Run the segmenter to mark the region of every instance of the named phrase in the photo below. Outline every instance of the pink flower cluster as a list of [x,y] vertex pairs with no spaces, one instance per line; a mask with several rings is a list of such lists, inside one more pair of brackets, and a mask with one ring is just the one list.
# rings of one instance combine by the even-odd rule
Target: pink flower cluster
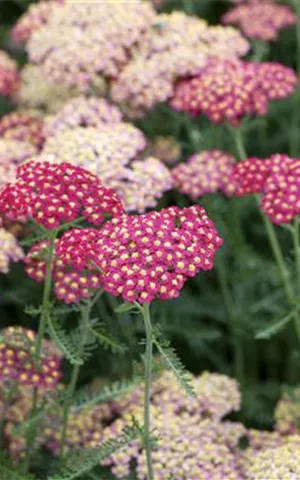
[[254,1],[246,2],[233,8],[223,15],[222,20],[223,24],[236,24],[241,30],[246,37],[268,41],[277,39],[280,30],[285,27],[296,24],[296,16],[289,6],[276,4],[270,0],[268,2],[258,1]]
[[97,75],[103,75],[109,78],[116,77],[122,68],[128,61],[144,33],[150,26],[156,13],[152,6],[148,3],[138,0],[129,3],[109,1],[79,2],[67,0],[58,8],[53,9],[51,14],[48,18],[47,24],[33,32],[27,44],[29,57],[31,62],[40,64],[47,78],[53,83],[61,83],[69,86],[78,85],[82,91],[86,91]]
[[18,110],[3,116],[0,120],[0,135],[2,139],[14,140],[28,143],[40,148],[45,140],[42,132],[44,123],[41,115],[34,111],[28,110]]
[[[90,298],[93,292],[101,287],[102,283],[102,276],[98,269],[92,263],[88,261],[88,255],[97,234],[97,230],[91,229],[73,229],[63,235],[61,239],[56,241],[56,250],[53,265],[53,283],[54,295],[60,300],[67,304],[78,303],[80,300]],[[33,246],[28,253],[25,259],[25,269],[28,276],[39,283],[45,281],[47,254],[49,245],[47,241],[43,241]]]
[[195,200],[204,195],[210,193],[225,189],[232,175],[232,170],[235,160],[232,155],[218,150],[212,150],[210,151],[205,151],[192,155],[185,163],[181,163],[172,170],[172,174],[174,179],[174,185],[183,193]]
[[17,65],[15,61],[11,58],[9,56],[6,52],[0,50],[0,95],[5,96],[13,96],[19,88],[19,75],[17,69]]
[[176,110],[183,111],[195,116],[202,114],[207,115],[212,122],[217,124],[225,121],[235,126],[247,115],[263,115],[267,113],[269,101],[286,98],[295,91],[297,84],[297,77],[294,71],[277,63],[266,62],[262,63],[247,62],[236,60],[212,60],[198,75],[178,83],[170,105]]
[[174,207],[166,208],[159,212],[151,212],[138,216],[120,216],[107,223],[102,230],[96,244],[93,260],[103,274],[103,285],[105,290],[115,296],[121,295],[123,299],[130,302],[149,303],[155,298],[166,299],[176,298],[187,279],[196,275],[201,270],[210,270],[213,266],[213,259],[216,252],[223,243],[217,232],[213,223],[208,217],[204,209],[199,206],[193,206],[185,209]]
[[35,364],[34,357],[36,333],[31,330],[28,330],[22,327],[9,327],[1,331],[2,338],[0,345],[0,381],[16,381],[20,386],[38,387],[48,390],[54,389],[61,377],[60,363],[61,359],[56,347],[47,341],[43,342],[42,354],[40,360],[40,365]]
[[13,40],[16,44],[20,44],[29,40],[29,39],[34,32],[38,30],[47,23],[49,17],[54,9],[63,4],[63,0],[43,0],[39,2],[29,5],[28,9],[18,20],[18,21],[11,31]]
[[44,132],[46,137],[55,136],[62,131],[79,127],[91,127],[100,128],[104,125],[108,124],[111,125],[120,123],[122,119],[122,114],[120,110],[103,98],[90,97],[90,98],[79,96],[66,103],[55,116],[49,117],[46,121]]
[[22,218],[31,218],[48,229],[58,228],[62,224],[72,221],[82,216],[91,223],[95,225],[101,224],[106,216],[113,216],[119,214],[123,211],[123,206],[115,192],[108,188],[102,186],[97,177],[82,168],[73,166],[67,163],[57,165],[46,162],[30,161],[17,168],[17,178],[15,182],[5,186],[0,193],[0,211],[9,218],[15,220]]
[[9,182],[13,182],[16,177],[17,166],[37,153],[37,149],[33,144],[26,142],[10,139],[2,138],[4,139],[0,139],[0,186],[1,186]]
[[300,212],[300,183],[299,179],[300,171],[300,159],[291,158],[286,155],[278,154],[266,159],[250,158],[234,166],[230,183],[226,186],[226,193],[233,194],[240,196],[257,193],[262,194],[261,207],[265,214],[270,218],[273,223],[278,224],[290,223]]

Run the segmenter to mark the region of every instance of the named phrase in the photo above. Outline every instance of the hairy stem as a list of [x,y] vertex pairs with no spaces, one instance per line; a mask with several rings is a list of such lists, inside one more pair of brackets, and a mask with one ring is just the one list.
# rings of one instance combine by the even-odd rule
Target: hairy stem
[[146,337],[145,367],[145,381],[144,404],[144,417],[145,439],[144,438],[145,445],[147,464],[147,480],[153,480],[154,476],[152,460],[151,446],[150,435],[150,404],[151,388],[152,366],[153,337],[152,333],[152,329],[149,304],[144,304],[141,308],[141,310],[144,322]]

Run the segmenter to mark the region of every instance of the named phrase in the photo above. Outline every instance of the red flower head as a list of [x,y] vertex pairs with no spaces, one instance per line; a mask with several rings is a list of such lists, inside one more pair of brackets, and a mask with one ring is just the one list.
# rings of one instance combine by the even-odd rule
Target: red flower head
[[2,337],[6,340],[0,343],[0,377],[1,381],[15,381],[19,384],[24,386],[37,387],[49,390],[54,389],[61,377],[60,364],[60,355],[55,346],[48,341],[43,341],[42,355],[40,361],[40,369],[36,365],[33,358],[35,347],[36,333],[21,327],[8,327],[1,332]]
[[172,174],[174,179],[175,185],[180,191],[195,200],[206,193],[211,193],[224,188],[228,184],[234,163],[234,157],[230,154],[225,153],[218,150],[213,150],[211,151],[205,151],[194,155],[189,158],[186,163],[181,163],[172,170]]
[[113,216],[122,213],[123,209],[121,201],[113,190],[102,186],[98,178],[84,169],[64,163],[58,165],[45,162],[31,161],[24,164],[18,168],[16,182],[6,185],[0,193],[0,210],[10,218],[16,220],[24,217],[33,219],[38,223],[49,229],[54,229],[65,223],[72,221],[81,216],[85,217],[89,222],[95,225],[101,224],[107,216]]
[[252,157],[234,165],[228,182],[224,186],[223,191],[228,195],[242,196],[247,195],[251,195],[257,193],[262,193],[265,182],[269,174],[271,163],[269,159],[261,159],[256,157]]
[[169,299],[177,297],[187,278],[195,276],[200,270],[210,270],[213,266],[213,256],[223,243],[217,232],[213,223],[208,217],[204,209],[198,205],[187,208],[170,207],[158,212],[151,212],[138,216],[125,215],[114,219],[106,224],[100,232],[94,255],[94,260],[103,274],[103,287],[110,293],[116,296],[121,295],[126,301],[144,303],[151,302],[154,298]]
[[235,127],[247,115],[264,115],[267,111],[269,101],[284,98],[294,92],[297,84],[297,77],[294,71],[277,63],[254,63],[235,60],[212,60],[198,75],[178,83],[171,104],[174,109],[186,112],[194,116],[204,114],[208,116],[213,123],[229,122]]
[[263,210],[273,223],[278,224],[290,223],[293,219],[299,215],[300,211],[300,159],[291,159],[287,157],[288,161],[272,165],[271,172],[264,186],[264,193],[261,204]]
[[[72,229],[65,233],[62,238],[56,241],[56,248],[53,267],[53,286],[55,296],[67,304],[78,303],[80,300],[90,298],[93,292],[101,287],[102,283],[102,276],[97,267],[89,261],[94,242],[97,237],[98,231],[94,229]],[[46,263],[48,244],[46,240],[33,246],[30,250],[25,259],[25,269],[28,276],[39,283],[44,281],[46,272]]]

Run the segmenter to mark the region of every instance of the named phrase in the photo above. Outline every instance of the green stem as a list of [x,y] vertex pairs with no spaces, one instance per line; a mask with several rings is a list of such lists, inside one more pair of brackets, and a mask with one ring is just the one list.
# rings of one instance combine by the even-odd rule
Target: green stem
[[238,128],[231,128],[237,152],[240,160],[243,160],[247,158],[247,155],[245,147],[242,133],[241,128],[237,127]]
[[297,49],[297,72],[299,76],[300,74],[300,5],[299,0],[294,0],[293,2],[297,18],[296,25],[296,31]]
[[145,367],[145,381],[144,404],[144,418],[145,440],[144,438],[145,445],[147,464],[147,480],[154,480],[154,473],[153,469],[151,448],[150,433],[150,404],[151,390],[152,368],[152,362],[153,340],[152,329],[149,304],[144,304],[141,308],[141,310],[144,322],[146,337]]
[[300,242],[299,244],[300,239],[299,232],[299,224],[300,226],[299,218],[296,218],[295,222],[294,223],[292,233],[294,248],[294,253],[296,261],[296,269],[297,281],[297,285],[296,292],[297,290],[297,295],[300,295]]
[[[79,376],[80,370],[81,365],[75,364],[73,368],[69,385],[68,386],[64,403],[63,408],[62,423],[62,427],[60,445],[60,454],[59,456],[60,460],[63,458],[66,440],[68,427],[70,410],[72,402],[72,398],[75,391]],[[78,350],[78,355],[80,358],[83,354],[89,332],[89,320],[91,309],[95,301],[91,302],[88,302],[86,306],[82,310],[83,330],[80,343]]]
[[243,346],[240,340],[239,335],[237,331],[237,319],[235,314],[235,310],[234,303],[228,282],[228,280],[225,269],[223,263],[219,257],[216,262],[217,273],[225,307],[227,312],[227,315],[229,320],[232,333],[234,348],[234,353],[235,375],[241,385],[242,389],[243,389],[245,383],[244,366],[244,361]]
[[[52,280],[53,263],[55,251],[55,241],[57,234],[57,230],[52,230],[50,234],[47,258],[46,263],[46,270],[42,303],[40,320],[37,338],[36,341],[34,355],[34,359],[38,368],[40,367],[40,360],[42,348],[42,345],[46,328],[48,315],[50,304],[50,300]],[[26,435],[27,441],[27,462],[28,466],[33,452],[36,435],[36,428],[32,428]],[[38,387],[33,390],[32,408],[30,416],[32,417],[36,414],[38,403]]]

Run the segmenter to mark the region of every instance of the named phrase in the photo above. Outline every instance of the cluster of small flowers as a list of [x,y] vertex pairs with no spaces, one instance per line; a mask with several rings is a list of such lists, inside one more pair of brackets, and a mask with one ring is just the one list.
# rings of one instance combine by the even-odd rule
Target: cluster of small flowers
[[[32,144],[38,148],[42,146],[44,139],[42,131],[43,129],[43,118],[38,112],[31,110],[18,110],[5,115],[0,120],[0,134],[2,139],[15,140],[19,142],[24,142]],[[31,155],[35,152],[31,152]]]
[[181,147],[178,141],[174,137],[170,136],[165,137],[163,136],[156,136],[151,143],[150,148],[151,153],[154,157],[158,158],[162,161],[167,165],[172,165],[176,163],[180,159],[181,153]]
[[[103,428],[106,423],[112,419],[112,409],[110,404],[99,404],[80,411],[75,409],[70,411],[67,432],[65,449],[67,450],[83,448],[90,444],[91,441],[97,439],[97,444],[101,443],[103,436]],[[54,456],[58,456],[60,451],[61,429],[62,416],[58,415],[56,418],[54,417],[52,422],[45,430],[44,435],[47,448],[51,451]]]
[[[192,380],[196,395],[191,404],[189,399],[177,385],[171,373],[167,372],[153,382],[151,393],[152,427],[159,437],[158,445],[152,453],[155,475],[160,480],[171,477],[184,480],[225,478],[235,480],[241,479],[237,461],[237,456],[234,451],[240,438],[245,434],[246,430],[241,424],[223,421],[223,416],[233,410],[237,410],[240,405],[240,394],[236,382],[223,375],[204,373],[199,377]],[[137,479],[145,480],[147,471],[145,456],[138,441],[132,443],[129,447],[113,455],[105,464],[111,466],[113,474],[119,479],[130,474],[130,464],[133,459],[137,464]],[[126,398],[125,404],[121,398],[118,418],[108,427],[103,431],[103,438],[108,439],[117,436],[133,415],[138,421],[142,420],[142,396],[135,392]],[[99,442],[96,435],[88,446],[95,447]]]
[[275,480],[288,479],[296,479],[300,478],[300,465],[299,460],[300,438],[299,434],[287,437],[284,444],[273,448],[263,450],[250,459],[247,471],[247,478],[250,480],[256,480],[259,478],[271,478]]
[[55,113],[70,99],[79,95],[79,90],[75,87],[71,88],[63,85],[50,83],[38,65],[28,64],[21,70],[20,77],[20,86],[16,96],[17,103],[24,108],[37,109],[49,113]]
[[[53,279],[53,290],[55,297],[67,304],[77,303],[81,300],[90,298],[93,292],[102,286],[102,275],[96,267],[88,262],[86,257],[88,249],[92,248],[92,244],[98,231],[91,229],[78,230],[74,229],[66,233],[61,239],[56,241],[56,250],[54,258],[52,275]],[[25,270],[28,276],[39,283],[43,282],[45,279],[48,249],[49,245],[48,241],[42,241],[32,247],[25,258]],[[70,265],[69,257],[71,248],[73,247],[75,261]],[[80,238],[80,244],[76,244]],[[62,258],[59,254],[63,252]],[[67,242],[67,248],[64,247]]]
[[38,30],[46,24],[53,10],[62,5],[63,0],[43,0],[38,3],[29,5],[28,10],[19,18],[17,23],[13,28],[11,33],[13,41],[17,44],[20,44],[24,42],[27,42],[33,33]]
[[270,0],[268,2],[252,1],[244,3],[233,8],[223,15],[222,20],[223,24],[236,24],[241,30],[246,37],[259,39],[265,41],[276,40],[281,29],[296,23],[296,16],[289,6],[276,4]]
[[175,110],[184,111],[194,116],[206,114],[213,123],[228,122],[235,127],[247,115],[265,115],[270,101],[287,97],[293,93],[297,85],[297,77],[294,71],[277,63],[266,62],[262,63],[247,62],[236,60],[212,60],[198,75],[192,78],[179,82],[176,88],[175,93],[170,103]]
[[107,124],[112,125],[122,122],[122,114],[120,110],[103,98],[99,98],[93,97],[87,98],[83,96],[79,96],[69,101],[59,110],[57,114],[47,118],[46,120],[44,132],[46,137],[55,136],[62,131],[79,127],[90,127],[101,128],[102,126]]
[[235,160],[231,154],[225,153],[218,150],[213,150],[209,151],[205,151],[193,155],[188,159],[186,163],[181,163],[172,170],[172,174],[174,179],[174,185],[183,193],[195,200],[208,193],[212,193],[220,190],[224,190],[227,186],[229,181],[231,180],[232,170]]
[[186,15],[182,12],[173,12],[169,14],[157,15],[151,29],[147,33],[141,41],[134,57],[124,68],[117,79],[113,81],[111,93],[114,100],[125,105],[132,116],[140,116],[146,111],[152,108],[158,103],[165,101],[172,96],[174,89],[174,83],[179,78],[197,74],[207,63],[208,58],[215,57],[235,58],[246,54],[249,49],[249,44],[237,31],[231,28],[217,27],[209,27],[204,20]]
[[46,25],[32,33],[27,45],[30,62],[41,64],[45,75],[54,83],[58,82],[69,86],[76,85],[85,91],[96,76],[100,74],[109,77],[116,77],[123,65],[127,63],[141,37],[148,28],[155,17],[156,13],[152,6],[148,3],[140,1],[126,3],[114,2],[75,2],[67,0],[60,7],[52,10]]
[[51,162],[56,162],[60,163],[62,159],[78,166],[85,168],[101,178],[102,182],[108,178],[119,175],[119,170],[126,165],[140,152],[146,148],[146,139],[143,133],[131,123],[120,122],[112,125],[104,125],[100,128],[88,127],[77,127],[73,129],[63,130],[56,135],[47,139],[44,146],[42,153],[45,157],[51,159]]
[[214,255],[223,243],[213,224],[202,207],[198,206],[193,206],[185,209],[174,207],[164,209],[159,212],[151,212],[138,216],[130,216],[126,215],[117,217],[105,225],[97,241],[94,254],[94,261],[103,274],[103,284],[106,291],[116,296],[122,295],[123,299],[130,302],[137,301],[141,303],[150,302],[155,298],[166,299],[176,298],[187,279],[194,276],[201,270],[208,270],[212,268]]
[[9,327],[1,331],[0,356],[0,380],[3,382],[16,382],[19,386],[34,387],[38,387],[45,390],[51,390],[55,388],[61,376],[60,363],[61,359],[56,347],[44,339],[42,352],[38,366],[34,359],[36,333],[31,330],[28,330],[22,327]]
[[147,157],[141,160],[137,160],[132,162],[129,167],[124,168],[113,177],[110,177],[106,184],[116,190],[125,205],[125,210],[129,212],[134,211],[141,213],[145,212],[149,208],[153,208],[157,205],[157,201],[162,197],[163,193],[171,189],[173,185],[171,174],[164,164],[156,158],[152,157]]
[[0,227],[0,273],[4,274],[9,272],[10,264],[12,262],[18,262],[24,258],[24,253],[22,249],[19,245],[14,235],[5,229]]
[[265,214],[270,218],[273,223],[278,224],[290,223],[300,213],[300,184],[299,180],[300,168],[300,159],[291,158],[286,155],[280,154],[276,154],[267,159],[250,158],[234,166],[232,172],[232,177],[226,188],[226,193],[241,196],[257,193],[262,195],[261,207]]
[[[172,186],[172,177],[165,165],[157,159],[149,157],[137,159],[140,154],[146,147],[146,139],[143,133],[132,124],[118,121],[121,112],[100,99],[81,99],[79,102],[86,114],[81,115],[96,126],[78,126],[72,129],[64,129],[67,123],[71,123],[71,118],[75,121],[80,120],[81,116],[71,115],[73,108],[77,105],[77,100],[71,101],[54,119],[50,133],[57,128],[58,132],[55,136],[50,136],[45,143],[41,158],[51,162],[60,163],[62,159],[78,166],[85,168],[101,178],[104,184],[115,189],[123,201],[127,211],[136,211],[143,212],[148,208],[154,207],[165,191],[169,190]],[[92,108],[95,104],[101,108]],[[102,113],[102,104],[106,113]],[[72,108],[68,111],[68,105]]]
[[0,197],[0,211],[10,219],[17,220],[21,218],[32,219],[49,229],[58,228],[61,224],[76,220],[81,215],[92,224],[99,225],[104,221],[104,217],[120,214],[123,210],[123,205],[114,191],[101,185],[97,177],[82,168],[65,163],[58,165],[46,162],[30,161],[18,167],[16,182],[7,184],[2,190]]
[[19,86],[19,75],[17,69],[17,65],[15,61],[4,51],[0,50],[0,95],[4,96],[13,97]]
[[275,412],[276,426],[276,430],[282,434],[291,434],[295,433],[300,434],[300,411],[299,407],[300,399],[300,389],[296,388],[289,392],[284,393],[281,398],[277,404]]

